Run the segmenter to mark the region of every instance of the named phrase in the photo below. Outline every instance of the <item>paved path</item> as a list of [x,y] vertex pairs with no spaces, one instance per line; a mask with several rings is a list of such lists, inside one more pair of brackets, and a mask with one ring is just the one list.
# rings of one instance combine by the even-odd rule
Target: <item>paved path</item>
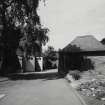
[[13,83],[11,82],[9,83],[13,85],[11,85],[9,86],[3,90],[1,91],[0,89],[0,93],[7,95],[1,99],[0,100],[0,105],[84,105],[80,99],[76,94],[72,88],[73,87],[70,87],[65,79],[54,79],[50,80],[46,79],[39,79],[35,80],[21,80],[13,81]]
[[1,77],[0,75],[0,82],[3,82],[8,80],[8,78],[6,77]]

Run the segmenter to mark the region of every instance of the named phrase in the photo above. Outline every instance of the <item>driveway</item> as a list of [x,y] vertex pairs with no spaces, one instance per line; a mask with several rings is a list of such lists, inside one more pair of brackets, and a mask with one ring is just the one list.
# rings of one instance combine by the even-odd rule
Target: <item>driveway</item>
[[42,78],[29,79],[29,80],[25,78],[24,80],[22,77],[22,80],[17,79],[13,80],[5,81],[1,83],[0,84],[0,94],[5,94],[5,96],[4,97],[0,99],[0,105],[85,105],[84,101],[79,98],[77,94],[77,93],[74,92],[73,88],[69,85],[65,79],[61,78],[57,78],[57,77],[56,73],[54,78],[54,72],[52,77],[52,75],[48,73],[48,75],[47,74],[43,74],[43,75],[47,75],[48,76],[46,76]]

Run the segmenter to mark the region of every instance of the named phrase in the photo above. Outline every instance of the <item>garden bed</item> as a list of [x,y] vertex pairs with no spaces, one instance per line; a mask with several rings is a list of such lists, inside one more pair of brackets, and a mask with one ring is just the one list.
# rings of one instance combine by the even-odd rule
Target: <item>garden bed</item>
[[88,105],[105,105],[105,76],[101,74],[101,75],[98,73],[94,71],[89,72],[91,71],[87,72],[86,72],[82,74],[82,78],[77,82],[79,82],[81,83],[77,85],[76,89],[86,102]]
[[[87,104],[88,105],[105,105],[105,75],[104,75],[101,73],[94,70],[90,70],[92,71],[87,71],[80,73],[80,79],[78,80],[74,80],[74,79],[70,81],[72,87],[76,89],[77,91],[83,98]],[[73,77],[74,75],[74,73],[69,73],[70,77]]]
[[89,81],[91,82],[87,82],[80,84],[77,88],[77,90],[87,103],[89,105],[105,105],[105,80],[93,79],[95,80]]

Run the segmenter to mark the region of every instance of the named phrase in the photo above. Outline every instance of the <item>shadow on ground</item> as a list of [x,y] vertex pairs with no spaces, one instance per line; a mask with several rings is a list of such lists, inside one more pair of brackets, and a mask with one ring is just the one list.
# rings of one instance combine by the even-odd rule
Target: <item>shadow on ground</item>
[[25,73],[21,74],[16,74],[10,75],[7,77],[11,80],[31,80],[38,79],[51,80],[62,78],[58,73],[59,72],[55,72],[53,73],[35,73],[23,74]]

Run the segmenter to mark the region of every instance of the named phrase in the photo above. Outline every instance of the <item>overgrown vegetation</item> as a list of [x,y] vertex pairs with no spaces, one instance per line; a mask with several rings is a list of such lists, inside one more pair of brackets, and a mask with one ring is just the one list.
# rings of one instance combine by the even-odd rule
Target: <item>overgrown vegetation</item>
[[74,71],[69,71],[69,75],[71,75],[74,80],[79,80],[81,76],[80,73],[80,71],[78,70],[72,70]]
[[52,46],[48,46],[47,50],[44,52],[43,57],[44,55],[43,60],[44,70],[49,69],[53,69],[57,68],[57,65],[58,55],[54,48]]
[[[104,105],[105,101],[105,75],[99,70],[100,71],[90,70],[89,71],[85,71],[81,73],[76,73],[79,74],[81,78],[80,79],[75,81],[76,80],[74,80],[69,83],[71,83],[71,87],[72,85],[78,92],[80,94],[87,104],[88,105]],[[71,71],[70,76],[72,73]]]
[[[18,47],[19,48],[24,52],[23,56],[25,60],[27,60],[27,56],[30,55],[35,55],[35,51],[36,53],[38,51],[40,54],[42,50],[42,44],[45,45],[48,41],[48,35],[47,37],[48,28],[43,28],[41,25],[40,18],[37,13],[37,9],[39,4],[39,0],[0,0],[0,21],[3,28],[2,29],[2,33],[0,37],[0,46],[3,52],[1,56],[3,57],[3,63],[1,73],[4,74],[10,72],[16,72],[19,68],[19,64],[18,59],[16,55],[16,51]],[[11,59],[11,63],[10,61]]]

